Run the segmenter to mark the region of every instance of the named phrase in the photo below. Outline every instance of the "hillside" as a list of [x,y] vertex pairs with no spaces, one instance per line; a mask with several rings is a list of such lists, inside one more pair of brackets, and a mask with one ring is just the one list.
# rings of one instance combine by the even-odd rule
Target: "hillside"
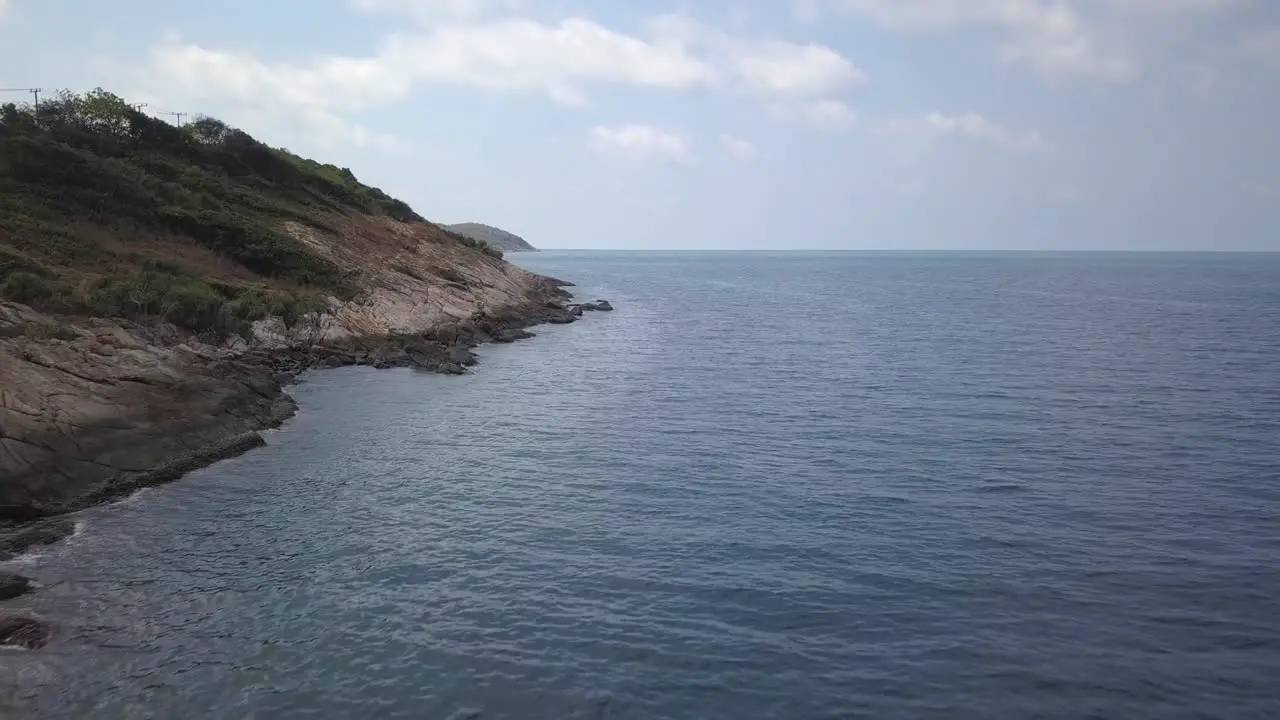
[[0,106],[0,520],[25,521],[86,506],[262,442],[256,431],[278,424],[294,410],[282,387],[308,367],[353,364],[414,367],[459,374],[476,359],[470,347],[484,341],[509,341],[530,335],[519,328],[541,322],[570,322],[582,314],[558,281],[521,270],[503,260],[501,251],[426,221],[406,204],[358,181],[350,171],[273,148],[212,118],[200,118],[179,128],[139,113],[115,96],[99,90],[83,95],[64,94],[40,105],[38,122],[30,107]]
[[534,252],[538,250],[521,237],[501,229],[480,223],[460,223],[445,226],[450,230],[477,241],[483,242],[488,246],[504,252]]

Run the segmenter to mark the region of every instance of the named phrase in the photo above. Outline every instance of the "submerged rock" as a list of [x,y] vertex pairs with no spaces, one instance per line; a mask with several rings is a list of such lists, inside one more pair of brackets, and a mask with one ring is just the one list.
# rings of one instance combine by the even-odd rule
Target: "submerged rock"
[[492,342],[501,343],[511,343],[520,340],[535,337],[535,333],[519,328],[511,328],[509,329],[503,329],[495,331],[491,336]]
[[466,367],[475,365],[478,361],[477,355],[467,347],[463,346],[455,346],[449,350],[448,356],[449,362]]
[[30,649],[39,649],[47,644],[52,634],[51,629],[47,624],[31,618],[15,616],[0,617],[0,645]]
[[32,584],[30,579],[24,576],[12,573],[0,572],[0,600],[7,600],[15,598],[30,592],[32,588]]
[[59,518],[25,526],[0,537],[0,560],[10,559],[24,553],[33,547],[51,545],[75,533],[75,523],[68,518]]

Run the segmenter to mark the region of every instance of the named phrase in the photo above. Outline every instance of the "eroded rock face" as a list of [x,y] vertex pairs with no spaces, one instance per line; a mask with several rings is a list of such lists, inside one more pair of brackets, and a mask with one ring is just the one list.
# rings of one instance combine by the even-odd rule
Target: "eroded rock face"
[[[310,336],[285,339],[266,328],[253,343],[208,344],[168,326],[142,326],[122,321],[46,316],[20,305],[0,302],[0,520],[28,522],[119,497],[144,486],[172,480],[191,469],[263,444],[256,431],[280,424],[296,409],[282,388],[296,373],[311,368],[359,364],[380,367],[411,367],[459,375],[478,360],[470,348],[484,341],[508,342],[531,335],[520,328],[539,322],[572,322],[576,317],[563,302],[569,295],[555,282],[502,263],[486,261],[463,267],[471,274],[467,295],[441,284],[418,288],[407,275],[402,283],[376,282],[360,300],[336,309]],[[7,551],[0,537],[0,555]]]
[[290,409],[279,382],[267,368],[239,361],[230,352],[152,330],[89,320],[75,325],[13,306],[0,306],[0,324],[41,323],[74,329],[74,340],[19,336],[0,339],[0,516],[18,521],[83,507],[85,499],[110,493],[110,484],[121,475],[146,472],[270,425]]

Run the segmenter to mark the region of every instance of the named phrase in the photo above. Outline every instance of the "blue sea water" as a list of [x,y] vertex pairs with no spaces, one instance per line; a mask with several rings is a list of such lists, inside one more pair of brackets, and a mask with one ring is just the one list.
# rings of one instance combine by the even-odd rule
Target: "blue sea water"
[[118,504],[82,512],[77,536],[15,566],[46,586],[18,603],[59,627],[48,651],[0,653],[0,708],[11,717],[638,718],[1259,718],[1280,718],[1280,257],[1264,255],[551,252],[513,257],[521,265],[577,282],[580,298],[610,297],[617,308],[515,345],[485,347],[476,373],[462,377],[356,368],[313,373],[294,390],[303,410],[262,448]]

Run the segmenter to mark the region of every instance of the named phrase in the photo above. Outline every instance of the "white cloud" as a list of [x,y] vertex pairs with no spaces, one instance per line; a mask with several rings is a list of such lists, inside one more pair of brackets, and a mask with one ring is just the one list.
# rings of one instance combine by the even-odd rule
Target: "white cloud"
[[209,50],[170,38],[153,50],[147,91],[130,99],[162,107],[184,107],[189,112],[208,112],[235,124],[270,125],[292,132],[302,132],[324,146],[347,144],[384,152],[407,152],[407,144],[389,135],[371,130],[351,120],[348,116],[405,96],[409,91],[408,77],[398,73],[384,73],[377,64],[366,60],[335,57],[318,59],[312,67],[301,68],[283,64],[269,65],[248,54]]
[[229,116],[290,117],[329,136],[344,126],[353,140],[375,147],[395,145],[349,122],[351,116],[407,98],[421,84],[448,84],[490,91],[538,94],[563,105],[586,105],[593,91],[608,85],[674,91],[708,88],[747,90],[764,96],[813,97],[865,82],[865,74],[831,47],[732,36],[677,14],[649,18],[641,35],[619,32],[585,18],[571,17],[552,24],[509,15],[511,9],[527,4],[527,0],[350,0],[357,11],[402,13],[423,22],[422,27],[387,35],[374,53],[364,56],[322,56],[303,63],[269,62],[247,53],[208,48],[169,37],[154,49],[146,83],[160,102],[189,102],[196,108]]
[[[432,22],[443,18],[476,17],[490,10],[495,3],[489,0],[352,0],[351,5],[358,10],[366,12],[379,12],[403,14],[408,15],[422,22]],[[524,4],[517,0],[496,3],[515,9]]]
[[985,143],[1009,152],[1026,153],[1037,151],[1044,147],[1043,139],[1038,131],[1014,132],[974,112],[952,115],[933,112],[919,117],[890,120],[881,125],[877,134],[904,139],[917,145],[922,150],[930,146],[938,139],[951,137],[968,139]]
[[721,134],[720,140],[726,152],[736,159],[744,162],[754,160],[758,155],[758,150],[754,143],[728,134]]
[[9,13],[10,7],[9,0],[0,0],[0,23],[4,22],[7,18]]
[[843,102],[829,99],[820,99],[803,103],[783,104],[775,104],[772,109],[774,116],[782,120],[824,129],[834,130],[852,127],[858,121],[855,111]]
[[799,0],[807,6],[822,2],[828,10],[841,10],[904,33],[939,34],[974,28],[996,29],[1003,35],[996,49],[1001,60],[1022,64],[1046,75],[1088,78],[1110,82],[1128,82],[1138,79],[1151,58],[1163,23],[1228,11],[1244,5],[1247,0],[989,0]]
[[628,124],[616,126],[595,126],[588,133],[588,147],[597,154],[639,161],[662,159],[689,163],[693,157],[688,139],[682,134],[646,125]]
[[737,73],[752,89],[768,93],[814,95],[826,94],[867,82],[866,74],[837,52],[829,47],[815,44],[799,45],[775,41],[765,41],[758,43],[741,45],[730,62]]
[[528,20],[512,19],[487,24],[444,26],[423,35],[397,38],[384,50],[383,61],[390,66],[408,68],[420,80],[471,86],[485,89],[541,92],[560,102],[583,103],[587,86],[613,84],[678,90],[716,82],[718,72],[678,43],[649,41],[613,31],[588,20],[571,18],[552,26]]

